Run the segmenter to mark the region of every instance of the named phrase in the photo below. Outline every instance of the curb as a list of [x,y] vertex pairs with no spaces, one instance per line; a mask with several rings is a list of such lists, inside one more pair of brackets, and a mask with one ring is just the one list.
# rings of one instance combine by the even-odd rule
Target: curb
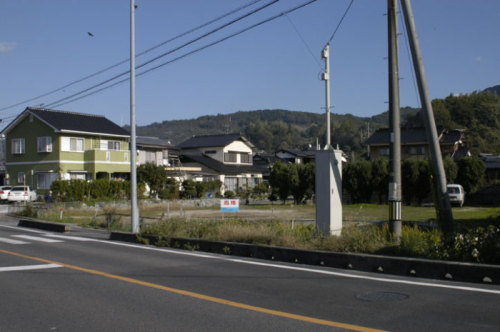
[[169,247],[180,248],[222,254],[294,263],[368,272],[376,272],[384,274],[454,281],[491,284],[500,284],[500,265],[481,264],[449,261],[445,261],[416,258],[399,257],[376,255],[305,250],[250,244],[169,237],[163,237],[155,235],[139,235],[127,232],[112,232],[109,239],[127,242],[142,243],[146,240],[153,245],[160,243]]
[[65,224],[42,221],[30,219],[20,219],[18,225],[20,227],[25,227],[38,229],[56,232],[62,233],[69,232],[70,230],[70,226]]

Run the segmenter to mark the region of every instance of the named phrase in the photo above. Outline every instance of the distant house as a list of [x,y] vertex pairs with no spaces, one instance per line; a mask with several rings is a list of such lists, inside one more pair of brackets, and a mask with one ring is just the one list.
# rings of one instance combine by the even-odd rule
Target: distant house
[[275,153],[277,158],[286,162],[298,164],[302,164],[310,162],[315,160],[316,150],[308,150],[288,149],[281,149]]
[[489,154],[485,153],[479,153],[479,158],[483,160],[485,164],[486,168],[486,177],[489,182],[492,182],[496,180],[500,180],[500,155]]
[[[401,156],[402,160],[410,158],[429,158],[429,146],[426,135],[425,128],[401,128]],[[451,157],[458,160],[469,154],[464,144],[464,130],[446,130],[442,128],[438,128],[438,137],[442,155]],[[382,128],[374,132],[366,142],[370,160],[374,160],[380,157],[389,158],[389,152],[390,132],[388,128]]]
[[178,159],[178,149],[172,144],[168,141],[163,140],[157,137],[151,137],[137,136],[136,139],[137,156],[137,161],[139,165],[148,163],[152,163],[157,166],[170,166],[176,163]]
[[76,113],[38,108],[28,107],[1,132],[5,138],[5,165],[7,169],[6,180],[10,185],[23,184],[29,185],[36,189],[47,190],[55,179],[67,180],[74,179],[92,180],[97,179],[130,178],[129,132],[102,116]]
[[201,170],[190,172],[191,177],[201,181],[220,180],[223,184],[222,193],[227,190],[235,192],[247,186],[252,188],[262,181],[262,172],[260,168],[253,165],[253,153],[254,145],[240,134],[222,134],[218,135],[213,135],[195,136],[176,146],[180,149],[180,161],[183,167],[199,168]]

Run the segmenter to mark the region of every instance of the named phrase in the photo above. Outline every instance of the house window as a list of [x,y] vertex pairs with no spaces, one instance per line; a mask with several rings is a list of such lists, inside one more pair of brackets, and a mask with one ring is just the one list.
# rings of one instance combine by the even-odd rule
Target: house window
[[84,140],[83,138],[63,137],[61,139],[61,150],[63,151],[76,152],[83,152],[84,150]]
[[24,184],[25,182],[25,176],[24,172],[18,172],[17,183],[20,184]]
[[425,154],[425,147],[419,146],[421,147],[411,147],[410,150],[410,154],[415,155],[421,155]]
[[156,153],[151,151],[146,151],[145,155],[146,163],[156,163]]
[[251,155],[249,154],[242,154],[240,155],[241,163],[250,164],[251,164]]
[[12,139],[12,147],[11,145],[12,150],[12,154],[24,154],[25,152],[25,139],[23,138],[20,138],[16,139]]
[[229,190],[235,192],[237,191],[238,180],[237,177],[225,177],[224,182],[225,190]]
[[108,150],[113,150],[117,151],[121,150],[121,142],[119,141],[108,141],[107,147],[108,145]]
[[84,172],[71,172],[70,175],[70,179],[73,180],[86,180],[86,173]]
[[37,189],[50,189],[51,184],[57,179],[57,173],[49,172],[45,172],[43,173],[38,173],[37,176]]
[[224,162],[231,162],[235,163],[237,160],[237,153],[235,152],[226,152],[228,153],[224,153]]
[[44,137],[38,137],[37,140],[37,152],[52,152],[52,137],[48,136]]
[[389,148],[380,148],[380,155],[383,156],[389,156],[390,152]]

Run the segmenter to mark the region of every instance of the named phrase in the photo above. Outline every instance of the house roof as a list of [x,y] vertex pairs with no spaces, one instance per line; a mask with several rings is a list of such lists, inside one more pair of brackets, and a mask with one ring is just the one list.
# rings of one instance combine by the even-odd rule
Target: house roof
[[101,115],[96,115],[54,110],[40,108],[28,107],[13,121],[3,130],[3,133],[7,133],[26,117],[32,115],[52,128],[57,132],[72,133],[79,133],[97,135],[105,135],[123,137],[129,137],[130,135],[128,131]]
[[195,136],[179,144],[177,148],[186,149],[200,148],[211,147],[223,147],[237,140],[241,140],[254,149],[254,145],[239,133],[234,133],[232,134],[227,134],[207,135]]
[[258,173],[262,172],[261,167],[256,167],[253,165],[243,165],[225,164],[221,162],[202,154],[181,154],[181,162],[185,163],[190,161],[192,162],[196,162],[203,165],[208,168],[212,169],[222,174],[231,174],[254,173]]
[[137,136],[136,139],[136,145],[142,147],[149,148],[168,149],[172,149],[175,147],[169,142],[171,141],[166,141],[156,137]]
[[316,150],[308,150],[290,149],[280,149],[276,154],[281,152],[288,153],[291,155],[298,157],[305,158],[315,158],[315,156],[317,152]]
[[[427,140],[425,128],[401,128],[401,143],[406,144],[418,143],[427,142]],[[389,128],[382,128],[375,131],[372,135],[366,142],[366,144],[371,145],[385,145],[389,144],[390,130]],[[438,136],[441,136],[445,131],[443,128],[437,128]],[[452,141],[445,140],[447,141],[441,141],[444,143],[448,143]],[[454,139],[451,136],[450,139]]]
[[496,155],[484,153],[480,153],[479,156],[484,162],[486,166],[487,169],[500,169],[500,155]]

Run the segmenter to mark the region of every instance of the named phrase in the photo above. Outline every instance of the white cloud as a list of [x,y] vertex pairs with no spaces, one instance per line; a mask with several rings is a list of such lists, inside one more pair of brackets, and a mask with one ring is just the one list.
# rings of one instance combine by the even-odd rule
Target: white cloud
[[0,42],[0,53],[6,53],[12,51],[17,47],[17,43],[13,42]]

